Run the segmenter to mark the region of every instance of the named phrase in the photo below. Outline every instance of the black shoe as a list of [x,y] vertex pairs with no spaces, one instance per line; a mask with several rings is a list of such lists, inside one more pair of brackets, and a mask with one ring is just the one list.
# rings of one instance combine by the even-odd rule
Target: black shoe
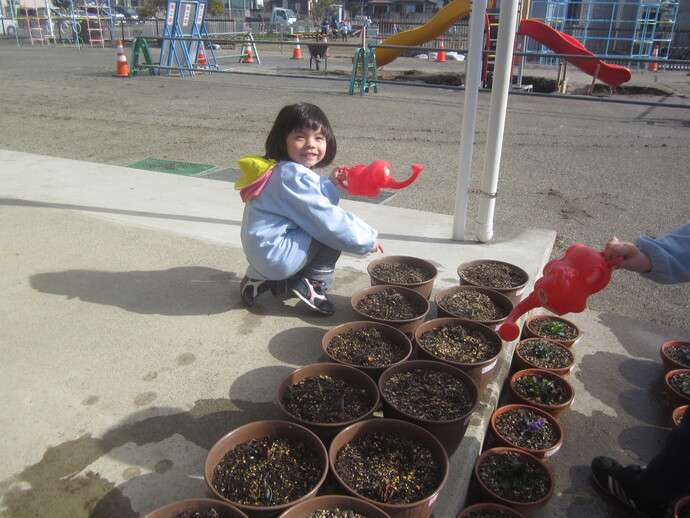
[[593,459],[591,466],[592,476],[596,484],[605,492],[611,495],[641,515],[648,518],[665,518],[667,506],[654,501],[653,495],[645,496],[635,482],[636,478],[641,474],[642,468],[632,465],[625,467],[613,459],[602,456]]
[[292,288],[292,292],[311,307],[321,313],[327,315],[333,315],[336,310],[335,306],[327,299],[325,284],[321,281],[313,280],[306,278],[293,279]]
[[252,306],[255,298],[272,288],[272,281],[261,280],[257,279],[251,279],[244,275],[240,285],[240,291],[243,302],[248,306]]

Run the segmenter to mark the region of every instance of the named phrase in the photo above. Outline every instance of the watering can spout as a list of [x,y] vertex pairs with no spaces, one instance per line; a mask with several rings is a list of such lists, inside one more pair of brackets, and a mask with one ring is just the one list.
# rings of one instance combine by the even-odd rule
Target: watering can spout
[[524,314],[531,310],[543,305],[536,292],[533,291],[529,296],[521,301],[510,313],[503,324],[498,328],[498,332],[501,338],[506,341],[511,341],[518,338],[520,330],[515,321]]
[[399,189],[407,187],[415,181],[424,168],[424,166],[417,164],[413,164],[411,167],[412,171],[412,175],[406,180],[399,182],[394,180],[390,178],[386,186],[395,189]]

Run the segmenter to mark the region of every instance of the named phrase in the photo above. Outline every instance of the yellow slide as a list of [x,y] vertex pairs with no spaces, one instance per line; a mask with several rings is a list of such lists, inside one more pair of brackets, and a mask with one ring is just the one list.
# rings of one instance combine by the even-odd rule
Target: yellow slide
[[[385,45],[415,46],[429,41],[443,34],[458,20],[468,16],[470,12],[470,0],[454,0],[445,6],[428,22],[422,26],[393,35],[381,43]],[[398,57],[405,50],[401,49],[376,48],[375,51],[377,67],[386,65]]]

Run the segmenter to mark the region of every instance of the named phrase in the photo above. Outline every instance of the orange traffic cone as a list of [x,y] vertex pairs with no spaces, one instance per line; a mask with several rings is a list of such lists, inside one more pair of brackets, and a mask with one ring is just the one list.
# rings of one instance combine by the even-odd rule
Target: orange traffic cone
[[299,42],[299,37],[298,35],[296,36],[295,45],[293,52],[292,59],[303,59]]
[[199,66],[204,68],[208,67],[208,64],[205,53],[204,48],[203,42],[199,42],[199,48],[196,63]]
[[130,68],[127,62],[123,47],[122,41],[118,39],[118,54],[116,66],[116,73],[113,77],[130,77]]
[[[324,34],[323,39],[323,43],[327,44],[328,43],[328,39],[326,34]],[[330,57],[330,54],[328,50],[328,47],[326,47],[325,57]]]
[[252,63],[255,61],[254,60],[250,43],[246,42],[244,46],[243,55],[244,56],[242,62],[245,63]]
[[[446,60],[445,50],[439,50],[435,61],[438,62],[445,62]],[[440,49],[444,49],[444,40],[442,36],[439,41],[439,47]]]
[[[658,69],[658,63],[656,62],[649,62],[648,65],[648,71],[652,71],[656,72]],[[659,49],[658,45],[654,45],[654,47],[651,56],[653,58],[658,57],[659,53]]]

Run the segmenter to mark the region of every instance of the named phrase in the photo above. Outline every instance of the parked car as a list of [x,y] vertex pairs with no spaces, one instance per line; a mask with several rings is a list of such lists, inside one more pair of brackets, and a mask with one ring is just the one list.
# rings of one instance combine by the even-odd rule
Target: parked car
[[17,30],[17,26],[15,21],[11,18],[7,18],[0,14],[0,35],[13,38],[16,36]]
[[111,9],[115,12],[123,15],[127,21],[138,21],[139,17],[137,12],[135,8],[131,7],[121,6],[111,6]]

